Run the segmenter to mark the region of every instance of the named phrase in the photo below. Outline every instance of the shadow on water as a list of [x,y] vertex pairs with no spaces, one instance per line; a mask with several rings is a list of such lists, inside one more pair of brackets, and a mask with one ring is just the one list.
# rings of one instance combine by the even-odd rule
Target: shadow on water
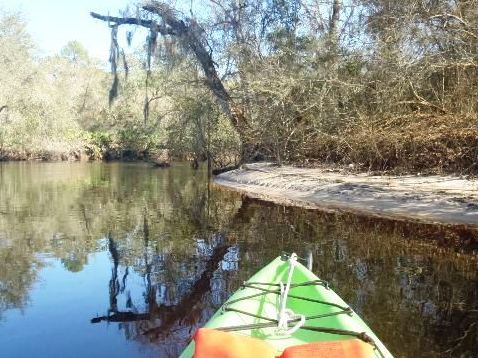
[[[209,188],[205,171],[193,171],[185,164],[158,171],[139,164],[41,164],[13,163],[0,165],[0,342],[6,355],[28,356],[29,350],[18,345],[19,340],[27,340],[32,347],[40,343],[50,348],[35,355],[58,355],[63,350],[57,338],[60,334],[71,349],[86,354],[90,345],[97,355],[177,356],[188,342],[193,331],[203,325],[240,284],[282,251],[313,252],[313,270],[324,279],[364,318],[392,352],[399,356],[475,356],[478,337],[478,260],[472,251],[476,249],[477,233],[469,228],[426,225],[320,212],[280,206],[247,198],[216,187]],[[36,332],[36,324],[68,313],[69,321],[43,334]]]

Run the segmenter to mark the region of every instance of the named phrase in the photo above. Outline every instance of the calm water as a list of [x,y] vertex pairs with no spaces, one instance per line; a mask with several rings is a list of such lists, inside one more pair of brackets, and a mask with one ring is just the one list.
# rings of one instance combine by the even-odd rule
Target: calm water
[[435,249],[435,245],[423,239],[421,232],[352,218],[277,206],[246,199],[231,192],[208,186],[204,171],[193,172],[188,166],[178,165],[170,169],[152,169],[143,164],[21,163],[0,163],[0,357],[64,357],[68,356],[109,357],[175,357],[186,345],[192,332],[204,323],[238,286],[258,269],[283,251],[313,252],[315,273],[329,281],[333,288],[358,311],[395,355],[406,357],[437,356],[476,356],[478,351],[478,263],[472,255],[455,253],[452,249]]

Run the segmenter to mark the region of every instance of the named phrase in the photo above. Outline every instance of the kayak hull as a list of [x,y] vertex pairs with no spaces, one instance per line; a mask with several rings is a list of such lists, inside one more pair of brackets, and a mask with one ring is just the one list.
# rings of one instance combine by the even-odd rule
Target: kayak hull
[[[314,274],[301,264],[297,262],[292,274],[292,283],[287,300],[287,308],[297,314],[301,314],[308,318],[304,325],[313,329],[299,329],[289,335],[279,331],[268,319],[273,320],[277,319],[280,298],[278,284],[287,282],[289,271],[289,262],[280,256],[258,272],[240,289],[234,293],[206,324],[207,328],[232,330],[236,334],[240,334],[264,340],[275,348],[279,354],[288,347],[316,342],[352,339],[356,337],[342,333],[346,331],[361,333],[372,340],[374,347],[374,354],[378,357],[392,357],[392,355],[374,333],[358,315],[331,289]],[[192,357],[194,352],[194,340],[185,349],[180,357]],[[234,330],[238,326],[246,326],[246,329]],[[320,284],[301,284],[314,281]],[[269,324],[272,327],[261,327]],[[290,326],[296,324],[291,321]],[[332,332],[342,332],[338,334]]]

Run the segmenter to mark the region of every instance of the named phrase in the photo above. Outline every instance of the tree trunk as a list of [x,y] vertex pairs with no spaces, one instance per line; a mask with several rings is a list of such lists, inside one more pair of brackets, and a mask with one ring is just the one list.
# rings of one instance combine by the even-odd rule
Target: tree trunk
[[340,15],[342,0],[334,0],[332,6],[330,19],[329,24],[329,30],[328,34],[329,42],[329,49],[331,56],[331,64],[332,62],[331,71],[333,78],[337,77],[338,67],[339,42],[338,28],[338,24],[340,20]]
[[341,4],[342,0],[334,0],[332,6],[332,11],[329,24],[329,36],[330,36],[332,40],[337,40],[337,33],[338,23],[340,19]]

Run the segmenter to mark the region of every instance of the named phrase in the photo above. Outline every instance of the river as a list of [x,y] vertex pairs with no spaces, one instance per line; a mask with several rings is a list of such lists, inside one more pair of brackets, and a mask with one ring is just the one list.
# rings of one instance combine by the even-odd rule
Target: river
[[[427,238],[430,230],[402,224],[398,225],[348,216],[274,205],[246,198],[208,183],[205,170],[194,171],[188,165],[178,164],[168,169],[155,169],[140,163],[0,163],[0,357],[61,357],[72,356],[105,357],[176,357],[186,345],[192,332],[205,323],[218,307],[252,274],[282,252],[313,253],[313,271],[324,280],[356,310],[396,357],[475,356],[478,337],[478,260],[474,254],[458,252],[454,247],[441,247]],[[448,238],[450,234],[437,228],[436,233]]]

